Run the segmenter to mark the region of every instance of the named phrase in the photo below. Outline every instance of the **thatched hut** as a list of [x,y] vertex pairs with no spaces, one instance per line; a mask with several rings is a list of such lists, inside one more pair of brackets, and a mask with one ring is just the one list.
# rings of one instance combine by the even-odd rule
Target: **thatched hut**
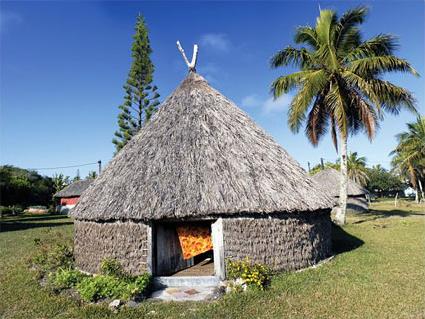
[[[335,205],[338,206],[339,202],[340,183],[341,175],[338,171],[332,168],[328,168],[317,173],[312,178],[321,186],[322,190],[326,192],[330,195],[334,197]],[[368,200],[369,192],[365,188],[350,179],[349,178],[347,188],[347,209],[350,210],[359,212],[368,211]]]
[[73,182],[72,183],[56,193],[52,196],[59,202],[55,210],[60,213],[66,214],[77,204],[82,193],[89,187],[93,180],[94,179],[86,179]]
[[97,272],[101,260],[106,257],[116,257],[130,273],[149,271],[158,277],[178,272],[211,258],[210,274],[222,279],[225,275],[225,259],[250,257],[253,261],[267,264],[277,270],[297,269],[311,265],[328,256],[331,251],[331,226],[330,215],[332,199],[317,190],[317,186],[294,159],[232,102],[210,86],[204,78],[191,71],[186,78],[166,100],[151,120],[112,160],[102,173],[82,196],[72,215],[75,220],[75,257],[77,267],[88,272]]

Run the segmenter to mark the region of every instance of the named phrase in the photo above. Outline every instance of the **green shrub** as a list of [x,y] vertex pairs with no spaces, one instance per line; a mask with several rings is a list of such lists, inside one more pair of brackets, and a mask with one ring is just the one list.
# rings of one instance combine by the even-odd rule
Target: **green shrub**
[[60,290],[72,288],[74,287],[85,278],[89,276],[77,270],[73,269],[63,269],[61,268],[56,271],[57,272],[51,273],[50,280],[54,290]]
[[119,261],[113,258],[106,258],[101,262],[100,268],[100,272],[104,275],[113,276],[119,278],[123,278],[127,276],[123,270],[122,266],[119,262]]
[[227,269],[227,277],[234,280],[240,278],[250,287],[256,287],[263,290],[270,280],[272,272],[271,272],[270,268],[265,265],[257,263],[252,263],[247,257],[243,260],[227,260],[226,271]]
[[124,271],[119,261],[113,258],[106,258],[101,262],[100,269],[101,275],[84,278],[75,286],[84,301],[95,301],[106,298],[119,299],[127,300],[138,295],[144,294],[148,291],[151,281],[151,276],[147,272],[139,276],[131,276]]
[[128,300],[131,298],[147,293],[150,287],[151,279],[150,274],[146,273],[139,276],[131,276],[123,271],[121,264],[117,260],[109,258],[102,261],[100,268],[102,274],[95,276],[89,276],[73,268],[74,264],[72,246],[61,244],[50,244],[37,238],[33,240],[38,248],[37,252],[31,259],[31,265],[36,272],[38,279],[48,276],[48,279],[46,288],[54,292],[58,292],[65,289],[75,288],[83,300],[90,302],[108,298]]
[[14,205],[10,206],[0,206],[0,216],[11,215],[15,215],[19,214],[23,212],[23,210],[22,206],[17,205]]
[[34,271],[37,278],[43,278],[46,274],[54,272],[60,268],[66,269],[70,269],[74,267],[73,249],[71,245],[47,242],[39,239],[35,237],[34,242],[36,246],[36,251],[30,259],[30,265]]
[[89,302],[92,301],[96,301],[102,298],[112,297],[113,294],[112,291],[116,286],[117,278],[110,276],[106,276],[102,275],[100,276],[84,278],[81,282],[77,284],[76,289],[82,298],[84,300]]
[[149,274],[146,273],[136,277],[129,277],[128,279],[124,279],[109,275],[99,275],[97,276],[84,278],[81,282],[77,284],[76,289],[82,298],[84,300],[89,302],[96,301],[106,298],[128,300],[133,297],[147,292],[150,284],[151,278]]
[[144,274],[135,277],[134,280],[135,283],[138,289],[142,292],[143,292],[150,287],[152,280],[152,276],[148,273],[142,273]]

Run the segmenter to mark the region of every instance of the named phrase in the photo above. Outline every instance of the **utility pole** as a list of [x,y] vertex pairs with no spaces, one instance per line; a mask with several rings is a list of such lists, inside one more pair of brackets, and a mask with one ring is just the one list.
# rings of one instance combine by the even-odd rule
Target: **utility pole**
[[98,162],[98,175],[100,175],[101,171],[101,160],[98,160],[97,164]]
[[308,163],[308,172],[310,173],[311,172],[310,163],[309,161]]
[[321,164],[322,171],[324,168],[324,162],[323,158],[320,158]]

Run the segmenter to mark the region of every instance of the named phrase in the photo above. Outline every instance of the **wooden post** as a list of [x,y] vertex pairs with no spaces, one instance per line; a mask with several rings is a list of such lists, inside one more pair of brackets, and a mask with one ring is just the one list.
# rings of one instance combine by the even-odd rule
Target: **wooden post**
[[221,280],[225,280],[225,270],[224,241],[223,226],[223,222],[222,218],[220,218],[211,225],[212,236],[213,248],[214,260],[214,264],[215,276]]
[[398,192],[397,192],[395,197],[394,206],[397,207],[397,206]]
[[154,226],[152,222],[150,222],[146,225],[147,231],[147,267],[146,271],[152,275],[155,275],[155,263],[154,265],[155,252],[154,247],[155,249],[154,234],[154,230],[153,228]]
[[180,51],[185,62],[188,67],[190,72],[196,72],[196,68],[198,51],[198,45],[196,44],[194,44],[192,59],[190,63],[188,59],[187,58],[185,52],[181,45],[179,41],[176,42],[179,51]]

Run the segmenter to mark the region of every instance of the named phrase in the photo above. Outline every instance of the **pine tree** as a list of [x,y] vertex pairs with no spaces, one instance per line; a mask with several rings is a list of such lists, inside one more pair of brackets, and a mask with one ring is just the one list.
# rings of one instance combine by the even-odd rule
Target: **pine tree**
[[150,58],[152,52],[148,35],[148,31],[143,18],[139,13],[136,23],[134,39],[131,50],[132,52],[132,63],[126,83],[124,87],[125,92],[123,104],[119,106],[120,112],[118,116],[118,129],[112,142],[115,146],[117,152],[129,141],[152,116],[156,111],[159,105],[157,87],[152,84],[153,78],[154,67]]

